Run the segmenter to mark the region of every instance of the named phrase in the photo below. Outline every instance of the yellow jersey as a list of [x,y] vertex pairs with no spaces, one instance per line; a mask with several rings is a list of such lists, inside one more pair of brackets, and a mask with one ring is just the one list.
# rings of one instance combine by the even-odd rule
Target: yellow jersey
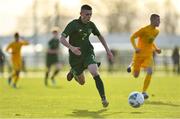
[[[155,28],[155,27],[151,25],[147,25],[136,32],[131,36],[131,42],[133,45],[135,47],[140,49],[140,52],[136,54],[143,55],[147,55],[145,56],[149,55],[148,56],[152,55],[153,51],[156,46],[154,43],[154,41],[156,37],[159,33],[159,30]],[[138,38],[138,40],[137,45],[133,44],[136,42],[134,41],[136,38]]]
[[11,57],[12,61],[21,61],[21,49],[23,45],[28,45],[29,43],[29,42],[22,40],[18,40],[20,41],[16,41],[12,42],[7,46],[6,51],[12,50],[10,51],[12,55]]

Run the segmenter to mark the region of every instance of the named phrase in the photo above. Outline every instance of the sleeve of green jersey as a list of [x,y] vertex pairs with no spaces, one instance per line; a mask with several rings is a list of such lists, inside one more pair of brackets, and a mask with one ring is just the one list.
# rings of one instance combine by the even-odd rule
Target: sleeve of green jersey
[[94,23],[91,24],[93,24],[93,28],[92,33],[97,36],[100,36],[100,32],[99,31]]
[[48,43],[48,48],[51,49],[52,49],[52,39],[50,39],[50,41]]
[[73,28],[74,24],[73,26],[73,21],[69,23],[65,28],[61,35],[67,38],[73,31],[74,27]]

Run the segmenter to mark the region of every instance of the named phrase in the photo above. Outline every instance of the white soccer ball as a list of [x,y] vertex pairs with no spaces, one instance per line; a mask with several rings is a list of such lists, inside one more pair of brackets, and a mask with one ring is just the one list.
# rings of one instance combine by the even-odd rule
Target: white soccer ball
[[128,102],[132,107],[137,108],[141,106],[144,102],[144,95],[143,97],[142,93],[135,91],[130,93],[128,98]]

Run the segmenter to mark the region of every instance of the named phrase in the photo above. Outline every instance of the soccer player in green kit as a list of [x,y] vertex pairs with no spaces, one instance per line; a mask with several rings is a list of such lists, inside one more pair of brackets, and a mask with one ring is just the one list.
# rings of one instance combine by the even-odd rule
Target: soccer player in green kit
[[[89,37],[91,33],[92,33],[97,36],[100,41],[104,47],[110,60],[113,60],[113,56],[106,43],[105,40],[93,22],[90,21],[90,20],[92,13],[92,8],[88,5],[83,5],[81,8],[80,15],[79,19],[76,19],[72,21],[68,24],[64,30],[61,35],[60,42],[69,49],[69,62],[71,67],[71,71],[68,73],[67,78],[68,81],[71,81],[74,77],[77,82],[81,85],[85,84],[85,79],[83,71],[86,69],[88,69],[95,81],[96,86],[99,93],[102,101],[103,107],[108,107],[109,103],[106,98],[104,88],[104,86],[99,74],[98,69],[98,64],[95,59],[94,49],[92,45],[89,40]],[[66,39],[69,35],[69,42],[66,41]]]
[[53,84],[55,84],[55,79],[54,79],[55,77],[59,72],[62,66],[60,62],[59,61],[59,43],[58,32],[58,28],[55,27],[52,31],[52,33],[53,37],[49,40],[48,45],[48,49],[46,55],[46,67],[45,78],[44,80],[45,86],[48,86],[48,79],[52,66],[55,66],[55,69],[51,77],[50,77]]

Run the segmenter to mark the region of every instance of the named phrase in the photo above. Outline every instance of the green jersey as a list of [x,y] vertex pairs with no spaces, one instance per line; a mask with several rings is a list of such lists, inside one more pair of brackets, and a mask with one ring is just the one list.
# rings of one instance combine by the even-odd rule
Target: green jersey
[[89,40],[89,37],[91,33],[92,33],[97,36],[100,36],[100,32],[99,31],[93,22],[90,21],[87,23],[86,24],[82,22],[80,18],[78,19],[76,19],[72,21],[67,25],[65,29],[62,33],[62,37],[63,36],[67,38],[69,35],[69,42],[72,46],[79,47],[80,47],[81,55],[79,56],[75,55],[70,49],[69,51],[70,57],[69,61],[70,59],[70,64],[72,65],[78,62],[79,62],[79,60],[89,56],[90,55],[94,54],[93,47]]
[[59,49],[59,39],[57,38],[52,38],[48,43],[48,48],[54,50]]
[[[46,58],[46,66],[48,67],[53,64],[57,63],[59,61],[58,54],[55,54],[47,53]],[[48,43],[48,49],[55,50],[59,49],[59,39],[57,38],[52,38]]]

